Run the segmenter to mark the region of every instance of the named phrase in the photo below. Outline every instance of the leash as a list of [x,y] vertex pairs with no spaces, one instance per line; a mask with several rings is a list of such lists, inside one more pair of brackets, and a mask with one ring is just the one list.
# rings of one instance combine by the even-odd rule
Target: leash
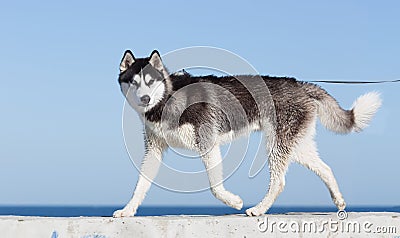
[[395,83],[400,82],[400,79],[395,79],[397,80],[392,80],[374,81],[340,81],[332,80],[334,81],[324,80],[320,80],[308,81],[306,82],[317,83],[321,83],[338,84],[376,84],[391,83]]

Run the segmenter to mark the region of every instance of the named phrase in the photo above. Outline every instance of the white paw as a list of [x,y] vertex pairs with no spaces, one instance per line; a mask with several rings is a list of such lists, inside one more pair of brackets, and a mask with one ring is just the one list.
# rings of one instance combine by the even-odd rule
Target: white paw
[[243,200],[237,195],[231,194],[231,196],[227,199],[227,203],[225,203],[229,206],[238,210],[241,210],[243,206]]
[[246,214],[249,216],[259,216],[265,214],[266,210],[266,209],[261,208],[257,206],[250,208],[246,210]]
[[232,193],[228,191],[224,190],[225,191],[219,191],[215,196],[227,205],[238,210],[241,210],[243,206],[243,202],[241,198],[239,196]]
[[340,199],[334,199],[334,202],[338,209],[338,210],[342,211],[340,210],[345,210],[346,204],[343,198],[338,198]]
[[131,217],[135,215],[136,211],[137,210],[125,207],[124,209],[118,210],[113,213],[113,217],[116,218],[127,217]]

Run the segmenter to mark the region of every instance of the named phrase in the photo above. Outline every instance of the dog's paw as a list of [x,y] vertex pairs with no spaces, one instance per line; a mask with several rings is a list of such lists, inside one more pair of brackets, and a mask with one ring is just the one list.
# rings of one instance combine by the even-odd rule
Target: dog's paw
[[265,214],[266,210],[265,209],[258,206],[257,206],[250,208],[246,210],[247,217],[248,216],[259,216]]
[[338,198],[340,199],[334,199],[334,202],[336,206],[338,209],[339,210],[345,210],[346,204],[343,198]]
[[228,195],[227,203],[225,203],[229,206],[238,210],[241,210],[243,206],[243,200],[237,195],[231,193],[229,197]]
[[133,209],[125,207],[124,209],[118,210],[113,213],[113,217],[116,218],[127,217],[131,217],[135,215],[136,211]]
[[243,206],[243,202],[241,198],[237,195],[225,190],[221,191],[219,191],[219,192],[215,194],[215,196],[227,205],[240,211]]

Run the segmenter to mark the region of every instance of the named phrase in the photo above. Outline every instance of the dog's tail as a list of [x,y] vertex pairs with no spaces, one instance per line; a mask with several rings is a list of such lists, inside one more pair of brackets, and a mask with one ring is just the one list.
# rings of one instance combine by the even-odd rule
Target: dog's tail
[[372,118],[382,104],[382,101],[379,93],[375,92],[367,93],[361,96],[354,102],[351,110],[346,110],[341,108],[338,103],[334,98],[324,91],[324,95],[317,100],[318,104],[318,115],[322,124],[328,129],[337,133],[349,133],[353,131],[358,132],[362,131],[366,127],[367,127]]

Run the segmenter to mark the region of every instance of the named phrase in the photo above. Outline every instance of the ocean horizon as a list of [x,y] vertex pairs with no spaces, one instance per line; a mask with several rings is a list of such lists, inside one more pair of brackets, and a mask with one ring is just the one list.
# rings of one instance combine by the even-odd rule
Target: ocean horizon
[[[26,206],[4,205],[0,207],[0,216],[32,216],[55,217],[75,217],[86,216],[111,217],[114,211],[123,207],[124,206],[73,206],[67,205],[63,206],[59,205],[55,206]],[[246,207],[239,211],[226,206],[141,206],[138,210],[136,216],[157,216],[180,215],[211,215],[215,216],[233,214],[245,214]],[[295,212],[309,212],[314,213],[337,212],[336,207],[332,206],[272,206],[267,214],[281,214]],[[400,206],[350,206],[345,210],[348,212],[400,212]]]

